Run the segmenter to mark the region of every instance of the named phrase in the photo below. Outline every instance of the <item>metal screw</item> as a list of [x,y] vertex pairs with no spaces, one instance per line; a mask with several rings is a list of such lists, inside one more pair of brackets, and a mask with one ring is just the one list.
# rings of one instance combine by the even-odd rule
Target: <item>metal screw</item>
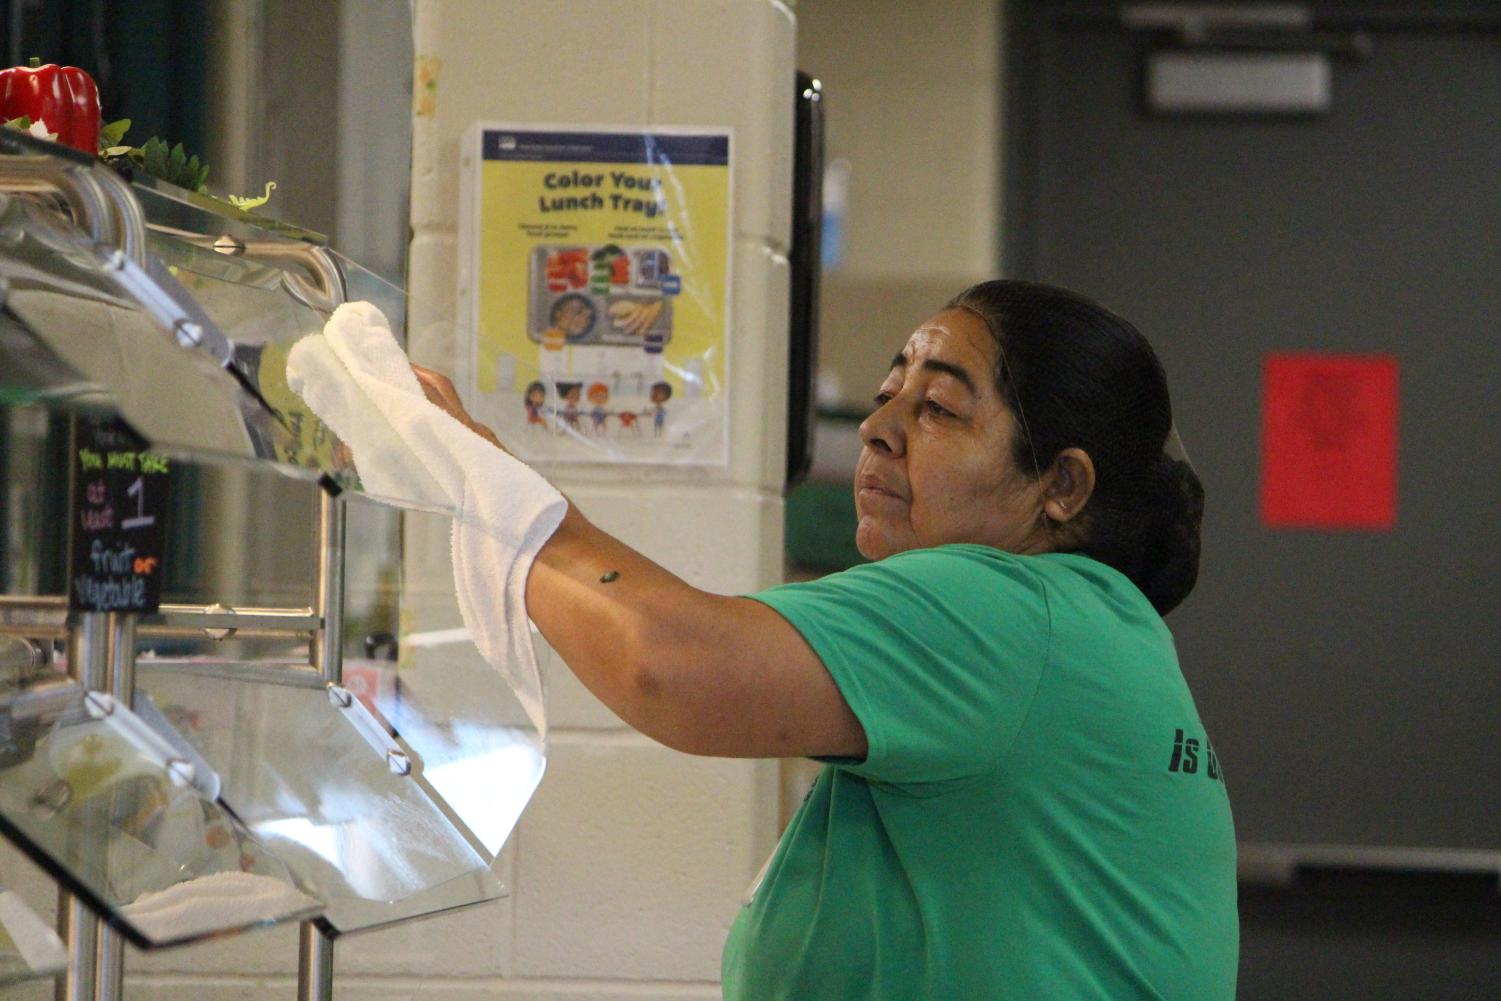
[[176,338],[179,344],[184,347],[196,347],[202,343],[204,335],[203,327],[199,324],[188,320],[179,320],[175,327]]
[[[215,628],[205,627],[203,631],[208,637],[217,641],[221,641],[233,635],[237,631],[233,628]],[[233,613],[233,608],[217,603],[206,606],[205,614],[216,614]]]
[[173,758],[169,760],[166,765],[167,772],[174,784],[180,787],[185,787],[192,784],[196,776],[196,768],[189,760]]
[[92,718],[97,720],[106,718],[112,715],[117,705],[116,699],[108,693],[93,691],[88,691],[85,696],[84,700],[87,711]]
[[354,700],[353,694],[347,689],[336,685],[330,684],[328,687],[330,702],[337,707],[342,708],[349,708],[352,704]]
[[392,773],[399,775],[408,775],[411,771],[411,761],[405,753],[397,749],[391,749],[387,755],[388,765]]

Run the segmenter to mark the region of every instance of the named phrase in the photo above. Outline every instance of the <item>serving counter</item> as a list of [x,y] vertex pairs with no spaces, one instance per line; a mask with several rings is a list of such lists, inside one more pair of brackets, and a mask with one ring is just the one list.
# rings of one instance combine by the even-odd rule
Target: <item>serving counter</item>
[[[123,990],[124,942],[152,950],[286,922],[302,922],[301,998],[330,997],[334,938],[502,896],[494,862],[543,774],[546,744],[506,684],[477,654],[448,595],[415,587],[402,576],[402,533],[445,524],[451,513],[409,497],[368,495],[347,447],[287,386],[287,353],[345,301],[373,301],[401,334],[436,326],[399,290],[307,234],[148,178],[127,179],[86,157],[8,130],[0,139],[0,466],[7,485],[0,527],[0,831],[58,881],[60,940],[0,886],[0,981],[57,975],[60,998],[118,998]],[[230,522],[206,516],[205,483],[224,477],[284,500]],[[276,588],[234,574],[235,561],[213,555],[239,549],[267,551],[291,570]],[[455,629],[404,634],[405,608],[421,603],[424,623],[451,614]],[[231,570],[188,572],[208,559]]]

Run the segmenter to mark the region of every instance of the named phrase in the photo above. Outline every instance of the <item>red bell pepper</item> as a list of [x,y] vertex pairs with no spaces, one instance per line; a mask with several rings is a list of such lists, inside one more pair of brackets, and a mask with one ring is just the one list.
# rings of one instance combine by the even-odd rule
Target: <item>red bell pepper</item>
[[98,155],[100,124],[100,104],[96,85],[88,73],[76,67],[52,64],[40,65],[38,59],[32,58],[30,67],[14,67],[0,71],[0,121],[27,116],[33,123],[41,122],[47,131],[56,134],[57,141],[92,155]]

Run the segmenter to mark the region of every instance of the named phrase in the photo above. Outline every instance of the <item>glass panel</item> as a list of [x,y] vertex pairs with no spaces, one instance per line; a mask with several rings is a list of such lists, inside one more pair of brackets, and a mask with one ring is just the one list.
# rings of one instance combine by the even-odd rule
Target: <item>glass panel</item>
[[356,698],[343,705],[336,690],[250,682],[234,678],[235,664],[139,662],[137,683],[219,774],[223,799],[262,841],[322,892],[328,904],[324,919],[335,931],[346,932],[491,899],[504,891],[488,867],[494,856],[480,851],[462,824],[454,822],[431,793],[425,763],[395,742]]
[[[317,569],[316,527],[320,489],[314,484],[278,475],[273,467],[193,464],[191,478],[183,476],[181,501],[174,495],[173,514],[191,503],[192,514],[168,523],[169,541],[165,563],[173,587],[163,600],[192,604],[217,603],[235,608],[311,608],[315,600],[314,586]],[[218,641],[199,634],[152,638],[150,647],[163,656],[205,655],[221,661],[268,657],[309,663],[306,637],[247,638],[239,634]]]
[[0,273],[8,282],[5,306],[59,362],[91,383],[108,388],[113,402],[137,431],[159,448],[176,448],[250,459],[257,453],[246,424],[246,412],[259,407],[207,353],[183,350],[116,282],[86,239],[60,217],[25,199],[0,196]]
[[55,677],[29,686],[6,686],[0,706],[0,829],[79,897],[121,929],[137,946],[150,947],[192,941],[206,936],[316,915],[323,907],[313,892],[200,787],[213,788],[214,776],[193,768],[132,712],[99,693],[89,694]]
[[[326,472],[344,487],[363,490],[350,451],[288,385],[287,362],[292,348],[301,338],[320,333],[335,308],[345,301],[363,300],[375,304],[387,318],[398,341],[404,341],[410,300],[401,289],[332,250],[299,242],[275,239],[264,233],[257,239],[226,239],[153,228],[149,235],[149,248],[171,266],[173,274],[232,343],[231,364],[277,417],[251,428],[258,436],[261,451],[281,463]],[[418,497],[388,496],[382,499],[405,506],[419,504]],[[383,422],[386,418],[372,410],[369,420]]]
[[[423,763],[427,780],[491,855],[498,853],[537,787],[545,768],[545,744],[505,681],[481,656],[464,625],[453,592],[452,570],[446,558],[427,568],[409,561],[402,576],[400,600],[402,629],[397,642],[345,655],[344,680]],[[410,551],[447,553],[446,544],[435,546],[425,540],[447,540],[450,521],[439,515],[407,511],[403,527],[407,538],[420,541]],[[351,504],[351,526],[362,505]],[[546,647],[538,644],[539,657]]]
[[66,468],[65,441],[56,433],[49,435],[50,415],[45,407],[36,404],[16,407],[0,407],[0,457],[4,466],[4,492],[0,499],[0,593],[11,595],[36,595],[47,589],[60,593],[66,588],[63,575],[66,527],[54,513],[66,505],[66,476],[52,471]]
[[[325,308],[322,313],[302,297],[291,273],[265,263],[213,250],[214,236],[170,235],[154,229],[148,233],[148,248],[165,262],[179,282],[232,343],[231,363],[271,410],[257,413],[250,424],[259,455],[287,465],[326,472],[344,487],[358,489],[358,479],[336,436],[285,386],[285,354],[300,338],[321,331],[332,304],[316,302]],[[297,251],[308,256],[319,253],[319,249],[296,243]],[[263,240],[262,245],[280,247],[286,244]]]
[[398,509],[355,495],[345,495],[346,526],[343,648],[346,665],[356,664],[356,670],[344,678],[344,685],[359,694],[363,675],[358,665],[369,662],[394,668],[401,617],[399,607],[401,594],[402,512]]
[[0,311],[0,405],[26,404],[38,400],[66,403],[81,397],[98,396],[107,400],[110,409],[115,409],[104,388],[87,380],[76,370],[62,361],[34,337],[17,319]]
[[[319,489],[315,483],[282,475],[282,467],[240,462],[210,463],[172,462],[162,600],[169,603],[218,603],[232,607],[311,608],[318,555],[315,544]],[[54,512],[67,507],[68,415],[51,413],[39,403],[0,409],[0,474],[6,483],[0,495],[0,595],[63,594],[66,590],[66,525]],[[238,635],[218,642],[200,631],[185,630],[166,637],[157,632],[143,646],[167,656],[210,655],[221,661],[264,657],[308,661],[307,638]],[[393,554],[400,548],[389,532],[370,542]],[[373,555],[363,548],[356,559],[366,563]],[[350,535],[350,551],[365,542]]]
[[[173,274],[233,344],[232,363],[279,419],[260,430],[265,446],[278,462],[325,471],[347,488],[362,489],[348,450],[287,384],[286,365],[290,349],[304,337],[321,332],[329,316],[343,301],[371,301],[385,314],[399,342],[406,339],[408,300],[405,291],[331,249],[250,225],[247,220],[230,220],[161,190],[136,190],[147,213],[149,250],[170,265]],[[415,498],[394,495],[385,500],[410,505]]]
[[[0,194],[0,277],[5,283],[4,307],[30,334],[25,338],[0,323],[0,355],[7,373],[0,381],[0,402],[42,400],[54,406],[116,409],[159,452],[208,458],[259,459],[312,479],[325,474],[347,490],[361,487],[349,450],[286,385],[286,357],[298,339],[321,331],[330,313],[349,295],[372,301],[387,314],[399,338],[406,327],[406,294],[346,258],[309,243],[287,239],[147,192],[147,206],[170,206],[166,224],[153,219],[147,236],[148,267],[117,270],[69,220],[35,199]],[[163,311],[198,322],[206,333],[198,350],[184,350]],[[217,225],[206,233],[180,228],[186,212],[194,222]],[[393,495],[388,501],[406,505],[418,499]]]
[[190,191],[138,171],[132,181],[132,190],[140,203],[149,224],[204,235],[226,234],[246,239],[271,237],[320,245],[326,242],[325,236],[276,219],[235,209],[222,201]]
[[64,945],[51,927],[30,910],[17,894],[0,888],[0,985],[54,976],[67,968],[67,955]]

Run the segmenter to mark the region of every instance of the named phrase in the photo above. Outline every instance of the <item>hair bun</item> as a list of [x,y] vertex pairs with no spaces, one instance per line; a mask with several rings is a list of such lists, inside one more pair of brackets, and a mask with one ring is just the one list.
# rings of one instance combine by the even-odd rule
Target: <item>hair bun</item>
[[1160,614],[1165,615],[1178,605],[1192,589],[1197,577],[1201,545],[1200,536],[1204,504],[1204,489],[1194,470],[1187,462],[1162,455],[1154,462],[1147,497],[1149,509],[1142,563],[1135,581]]

